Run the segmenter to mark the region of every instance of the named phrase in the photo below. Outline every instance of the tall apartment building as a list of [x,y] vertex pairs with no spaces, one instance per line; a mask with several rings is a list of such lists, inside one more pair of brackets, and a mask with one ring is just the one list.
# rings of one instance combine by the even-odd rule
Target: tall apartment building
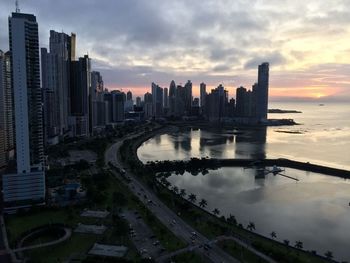
[[90,135],[89,112],[89,98],[91,86],[91,62],[89,57],[86,55],[80,58],[76,61],[72,61],[71,65],[70,88],[70,115],[69,120],[71,135],[75,137],[84,137]]
[[14,158],[14,119],[13,96],[13,92],[11,84],[11,53],[9,52],[4,53],[0,49],[0,138],[0,167],[7,165],[8,161]]
[[267,118],[268,106],[268,100],[269,78],[269,63],[266,62],[259,65],[258,70],[258,85],[256,91],[255,104],[256,102],[256,116],[260,121],[262,120],[266,120]]
[[14,93],[15,136],[16,140],[16,157],[17,171],[12,174],[7,174],[3,176],[3,196],[5,207],[17,207],[29,206],[36,202],[43,203],[45,199],[45,176],[43,131],[42,108],[42,94],[40,84],[39,42],[38,29],[38,25],[35,16],[31,14],[13,13],[9,20],[9,34],[11,57],[12,79],[12,85]]
[[45,130],[45,137],[49,144],[58,143],[58,138],[63,136],[69,131],[68,118],[70,111],[70,67],[72,59],[75,59],[75,35],[73,34],[70,36],[64,33],[55,32],[54,29],[50,31],[49,45],[50,49],[49,52],[44,48],[41,49],[42,75],[42,80],[44,99],[44,117],[46,129]]

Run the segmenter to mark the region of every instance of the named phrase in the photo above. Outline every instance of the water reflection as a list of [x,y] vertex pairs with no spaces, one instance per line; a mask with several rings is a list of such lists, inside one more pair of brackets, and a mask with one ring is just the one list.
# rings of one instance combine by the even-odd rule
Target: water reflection
[[337,259],[350,260],[348,250],[350,222],[349,196],[350,186],[349,180],[312,173],[306,174],[305,172],[292,169],[286,169],[286,174],[300,179],[299,183],[284,177],[271,174],[265,175],[265,179],[256,178],[256,173],[255,169],[232,168],[222,168],[217,170],[213,170],[204,176],[196,176],[186,173],[182,176],[173,175],[167,179],[180,188],[185,188],[187,192],[196,194],[198,198],[205,198],[208,202],[208,211],[218,208],[226,216],[233,214],[245,227],[250,220],[255,223],[258,233],[268,236],[274,230],[277,234],[279,240],[288,239],[293,245],[295,241],[300,240],[304,243],[304,247],[309,250],[315,250],[321,254],[329,250],[333,251]]

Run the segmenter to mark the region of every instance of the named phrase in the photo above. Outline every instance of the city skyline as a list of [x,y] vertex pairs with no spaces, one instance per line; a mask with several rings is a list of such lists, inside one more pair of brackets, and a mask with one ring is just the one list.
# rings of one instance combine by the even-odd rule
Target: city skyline
[[[48,12],[51,8],[49,1],[20,1],[20,9],[26,13],[36,13],[40,26],[40,46],[47,47],[47,41],[50,29],[79,35],[77,46],[80,53],[76,56],[82,56],[88,52],[90,57],[94,58],[92,67],[104,76],[105,86],[110,89],[132,90],[135,95],[141,96],[148,90],[153,80],[163,87],[167,87],[172,79],[177,83],[184,83],[189,79],[193,82],[194,96],[199,96],[199,84],[203,81],[212,89],[221,83],[231,92],[241,85],[247,88],[256,81],[255,66],[268,60],[274,73],[271,77],[271,99],[275,100],[287,94],[288,98],[313,98],[349,100],[348,86],[350,80],[346,74],[348,72],[350,56],[347,46],[348,41],[347,24],[349,11],[344,0],[331,4],[325,1],[312,1],[306,5],[300,1],[283,5],[275,2],[263,5],[260,1],[245,3],[214,2],[188,3],[181,1],[174,3],[162,3],[158,1],[119,1],[113,4],[107,1],[98,1],[82,2],[76,5],[85,12],[79,12],[62,2],[55,3],[55,13]],[[14,0],[0,2],[0,23],[6,28],[6,20],[9,13],[14,10]],[[7,50],[7,30],[0,30],[0,49]],[[127,16],[135,18],[130,21]],[[333,37],[327,38],[330,33]]]

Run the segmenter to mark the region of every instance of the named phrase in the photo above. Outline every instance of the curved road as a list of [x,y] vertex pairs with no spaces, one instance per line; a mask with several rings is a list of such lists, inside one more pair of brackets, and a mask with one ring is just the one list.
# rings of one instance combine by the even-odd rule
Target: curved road
[[[172,233],[189,244],[192,244],[192,232],[196,232],[196,230],[190,226],[159,200],[155,194],[141,183],[138,178],[127,169],[126,169],[126,175],[132,179],[129,188],[149,209]],[[209,253],[205,253],[197,247],[193,247],[198,253],[205,256],[213,262],[218,263],[229,262],[238,263],[239,261],[229,255],[214,244],[207,238],[199,233],[197,233],[196,244],[212,244]],[[125,166],[118,157],[119,157],[119,149],[124,141],[124,140],[136,138],[138,134],[136,135],[132,135],[112,145],[105,153],[105,161],[107,165],[110,162],[121,168]],[[161,257],[157,262],[163,262]],[[140,197],[146,195],[148,199]],[[117,174],[113,171],[112,171],[115,175]],[[150,199],[152,203],[149,202]]]

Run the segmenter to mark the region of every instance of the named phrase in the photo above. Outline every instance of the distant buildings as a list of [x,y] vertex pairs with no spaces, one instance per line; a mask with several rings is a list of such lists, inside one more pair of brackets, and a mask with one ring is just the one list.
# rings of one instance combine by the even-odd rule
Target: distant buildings
[[[200,99],[192,97],[192,83],[189,79],[184,86],[180,85],[176,85],[172,80],[169,87],[169,95],[167,88],[162,88],[158,85],[152,82],[152,101],[148,96],[150,94],[145,95],[144,111],[146,112],[145,117],[149,119],[151,115],[154,118],[164,117],[179,118],[193,118],[197,117],[213,122],[232,121],[230,122],[249,124],[257,124],[266,122],[267,118],[269,78],[269,63],[262,63],[258,69],[258,82],[253,85],[251,90],[241,87],[237,88],[236,93],[236,99],[233,98],[229,99],[229,94],[222,84],[208,93],[207,94],[205,82],[200,84]],[[162,94],[164,94],[164,98],[162,101]],[[150,107],[150,100],[152,103],[152,107]]]

